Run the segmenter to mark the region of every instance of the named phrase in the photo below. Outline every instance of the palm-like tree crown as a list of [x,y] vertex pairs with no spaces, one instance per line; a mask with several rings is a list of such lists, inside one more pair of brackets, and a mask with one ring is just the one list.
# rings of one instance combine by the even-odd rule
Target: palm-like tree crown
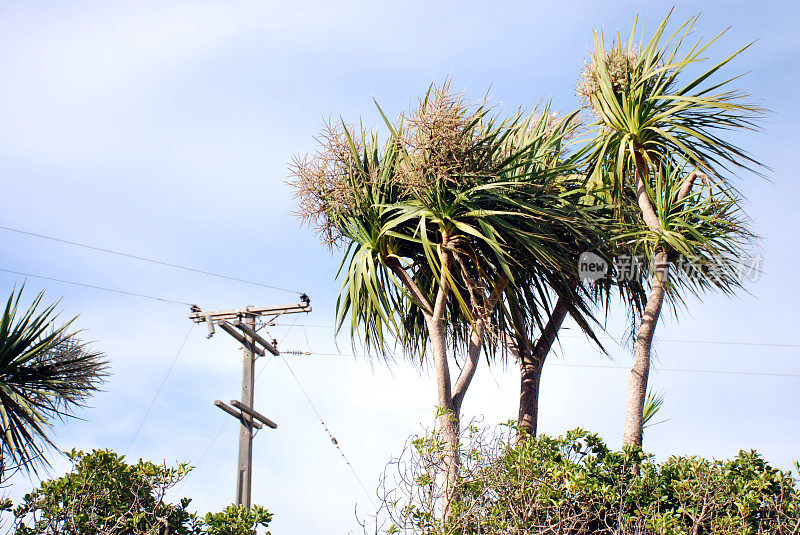
[[37,466],[49,464],[44,456],[44,447],[53,445],[49,432],[54,420],[71,415],[74,409],[83,405],[88,397],[98,389],[106,368],[106,361],[101,353],[91,351],[72,333],[66,332],[72,321],[60,327],[53,327],[57,317],[55,310],[56,304],[42,307],[43,293],[38,294],[30,306],[24,311],[19,310],[21,291],[12,293],[0,318],[0,423],[2,430],[0,437],[0,448],[3,469],[18,468],[35,471]]
[[[565,141],[575,129],[575,115],[556,120],[546,107],[538,114],[500,120],[484,102],[472,107],[446,87],[432,88],[418,106],[396,124],[386,121],[391,137],[381,147],[375,135],[343,128],[328,128],[323,149],[315,158],[296,160],[295,173],[302,214],[315,220],[329,243],[333,235],[346,241],[346,250],[340,273],[343,279],[338,305],[340,327],[349,317],[352,332],[359,330],[367,344],[383,350],[388,328],[408,353],[422,358],[426,345],[423,307],[398,277],[398,268],[406,273],[425,301],[431,303],[443,283],[449,290],[445,319],[453,346],[460,346],[498,283],[526,286],[520,296],[531,304],[541,303],[555,274],[575,273],[577,256],[590,240],[589,218],[572,201],[575,162],[564,156]],[[502,306],[492,312],[495,325],[502,330],[508,317]],[[494,350],[494,338],[486,337],[486,349]],[[453,265],[443,266],[443,252],[452,259]],[[338,160],[334,166],[329,163],[332,156]]]
[[[748,47],[743,47],[725,59],[702,70],[703,55],[722,33],[707,43],[688,41],[698,17],[688,20],[667,37],[668,15],[646,43],[638,37],[636,22],[626,43],[618,39],[606,50],[603,34],[594,33],[595,49],[579,81],[578,94],[595,117],[593,138],[587,148],[589,159],[588,185],[591,190],[616,208],[617,252],[643,256],[649,262],[656,249],[667,251],[683,275],[669,281],[668,294],[673,301],[681,301],[680,288],[696,293],[712,286],[728,293],[741,284],[741,259],[748,256],[755,237],[748,228],[737,191],[729,174],[737,169],[754,170],[762,166],[726,135],[732,130],[753,129],[765,110],[748,102],[746,93],[729,87],[739,76],[720,80],[716,78],[722,69]],[[699,68],[699,76],[690,74]]]
[[[682,80],[707,60],[701,56],[722,34],[704,44],[699,40],[691,46],[686,44],[698,17],[686,21],[671,36],[663,39],[669,19],[667,15],[647,43],[637,42],[636,23],[627,42],[615,41],[607,51],[603,35],[594,33],[595,51],[582,74],[577,90],[585,105],[596,117],[596,135],[593,145],[593,179],[598,182],[611,177],[615,199],[622,195],[625,178],[632,178],[636,169],[643,173],[657,168],[666,160],[684,163],[701,172],[724,179],[724,172],[736,168],[750,169],[761,165],[741,148],[722,136],[730,130],[755,128],[755,121],[765,113],[763,109],[747,102],[747,93],[728,88],[738,77],[716,81],[718,72],[748,47],[744,47],[689,81]],[[604,174],[604,168],[613,172]]]

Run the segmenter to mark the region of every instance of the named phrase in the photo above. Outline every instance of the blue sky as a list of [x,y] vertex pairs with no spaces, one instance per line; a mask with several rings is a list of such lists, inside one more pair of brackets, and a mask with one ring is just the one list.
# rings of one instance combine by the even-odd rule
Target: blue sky
[[[141,2],[1,3],[0,12],[0,175],[3,197],[0,225],[149,257],[309,293],[315,311],[270,331],[284,348],[337,353],[332,326],[337,260],[290,212],[295,209],[286,169],[293,155],[311,150],[322,120],[330,115],[378,124],[373,98],[394,116],[433,83],[452,75],[453,86],[476,98],[486,93],[506,111],[552,99],[554,108],[569,111],[578,106],[573,87],[590,45],[592,28],[628,32],[637,12],[654,25],[673,5],[666,2],[539,3],[491,2]],[[702,13],[696,34],[708,37],[731,28],[710,53],[716,59],[755,39],[754,46],[732,64],[736,72],[751,71],[740,84],[771,112],[762,133],[740,136],[741,144],[772,168],[766,180],[744,174],[739,183],[762,243],[764,276],[734,299],[710,294],[659,325],[654,386],[665,392],[664,423],[647,431],[646,447],[661,457],[671,454],[733,455],[740,449],[758,448],[774,464],[787,468],[798,458],[800,378],[675,372],[665,368],[799,374],[800,350],[797,329],[797,228],[798,60],[797,6],[790,2],[678,2],[675,20]],[[142,420],[189,328],[187,307],[29,278],[28,297],[41,288],[60,302],[65,318],[80,313],[79,326],[111,358],[113,375],[80,418],[57,427],[57,443],[64,449],[106,447],[155,460],[186,460],[198,465],[180,490],[201,510],[220,509],[233,498],[236,428],[211,402],[238,397],[241,356],[224,332],[206,341],[202,325],[193,330],[149,416]],[[352,511],[368,512],[371,507],[282,361],[261,359],[255,407],[279,423],[279,430],[261,433],[255,440],[254,499],[275,511],[275,534],[359,530]],[[402,362],[389,366],[351,357],[288,357],[294,370],[368,488],[374,489],[381,469],[409,435],[432,423],[434,378]],[[293,302],[297,295],[180,271],[0,230],[0,268],[200,304],[205,309]],[[553,434],[579,425],[602,434],[615,447],[621,442],[626,376],[625,370],[550,366],[543,377],[541,430]],[[518,385],[514,367],[481,367],[466,400],[464,413],[494,424],[515,416]],[[630,351],[611,345],[612,360],[599,354],[571,329],[552,363],[630,365]],[[619,339],[625,333],[624,311],[615,308],[608,334]],[[0,288],[7,293],[24,278],[0,271]],[[773,343],[795,347],[677,342],[673,340]],[[18,478],[9,492],[18,497],[31,483]],[[340,352],[351,353],[349,340],[339,337]]]

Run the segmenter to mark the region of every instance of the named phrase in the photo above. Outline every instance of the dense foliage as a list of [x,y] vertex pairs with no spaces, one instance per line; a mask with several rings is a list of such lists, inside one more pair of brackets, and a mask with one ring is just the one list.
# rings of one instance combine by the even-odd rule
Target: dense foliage
[[[96,450],[90,453],[74,450],[68,455],[73,464],[72,470],[64,476],[43,482],[39,488],[24,496],[22,502],[13,511],[13,526],[10,532],[19,535],[254,535],[256,526],[267,526],[273,516],[265,509],[257,505],[251,509],[239,506],[231,506],[218,513],[209,513],[202,519],[187,510],[191,499],[183,497],[177,505],[167,502],[165,496],[192,468],[183,462],[174,468],[141,460],[129,465],[123,456],[109,450]],[[9,501],[4,506],[7,512],[13,509]]]
[[397,471],[383,502],[384,507],[378,518],[384,520],[385,533],[466,534],[525,533],[679,535],[700,534],[731,535],[764,534],[787,535],[800,533],[800,485],[794,474],[773,468],[754,451],[742,451],[733,459],[723,461],[673,456],[660,463],[634,446],[620,451],[611,450],[599,437],[578,428],[557,439],[546,436],[515,442],[513,431],[497,433],[472,427],[462,442],[464,463],[455,501],[446,521],[442,521],[437,498],[440,489],[442,444],[436,433],[413,440],[403,457],[392,465]]
[[267,527],[272,518],[272,514],[264,507],[256,505],[249,509],[243,506],[231,505],[222,511],[217,513],[208,513],[204,518],[205,526],[204,534],[209,535],[249,535],[255,532],[255,528],[259,526]]

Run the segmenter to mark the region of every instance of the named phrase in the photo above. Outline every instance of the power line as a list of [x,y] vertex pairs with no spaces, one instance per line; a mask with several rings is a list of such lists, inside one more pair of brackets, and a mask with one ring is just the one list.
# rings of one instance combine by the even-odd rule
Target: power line
[[316,406],[306,390],[284,356],[280,355],[281,359],[286,366],[292,376],[308,402],[318,417],[323,428],[328,435],[332,443],[338,451],[367,497],[369,498],[373,505],[377,507],[371,495],[356,471],[354,467],[347,457],[337,440],[331,432]]
[[[800,344],[796,343],[782,343],[760,342],[737,341],[715,340],[682,339],[668,338],[658,338],[654,339],[656,343],[664,342],[673,343],[703,344],[718,345],[750,346],[757,347],[790,348],[800,348]],[[558,338],[586,338],[585,336],[578,334],[560,334]],[[623,345],[618,340],[610,336],[601,336],[600,339],[613,341],[619,345]]]
[[214,444],[221,434],[224,429],[231,420],[226,420],[223,424],[219,429],[198,460],[195,466],[195,468],[202,462]]
[[[773,372],[753,372],[730,370],[682,369],[684,368],[664,368],[653,366],[654,370],[658,372],[691,373],[731,375],[760,376],[800,378],[800,374],[783,373]],[[597,368],[629,370],[630,368],[625,366],[613,365],[570,364],[564,363],[550,363],[545,366],[570,367]]]
[[[295,316],[294,320],[290,325],[289,323],[287,328],[279,342],[275,347],[279,349],[288,336],[289,332],[296,325],[299,318],[298,316]],[[266,368],[266,363],[258,372],[255,377],[256,382],[265,370]]]
[[[207,455],[220,436],[227,425],[231,420],[226,419],[220,427],[201,455],[198,460],[192,468],[195,469],[200,465]],[[184,477],[179,486],[177,487],[175,492],[178,494],[185,484],[189,476]]]
[[27,277],[84,287],[108,292],[149,299],[182,306],[192,306],[192,303],[159,297],[133,292],[105,287],[57,278],[23,272],[2,268],[0,268],[0,271],[19,275]]
[[144,426],[149,415],[155,403],[163,389],[183,349],[187,342],[195,324],[192,322],[181,344],[160,384],[158,388],[142,418],[138,427],[126,449],[127,453],[135,442]]
[[[358,475],[353,465],[349,460],[333,434],[328,427],[322,416],[307,391],[303,386],[286,359],[281,352],[280,357],[292,376],[308,402],[318,417],[323,428],[349,468],[358,483],[375,507],[376,505],[366,487],[361,479]],[[281,343],[287,338],[290,329],[297,325],[298,316],[295,320],[290,324],[281,341]],[[300,324],[303,329],[303,334],[310,354],[314,352],[311,349],[307,334],[304,325]],[[266,367],[266,366],[261,369],[256,377],[257,380]]]
[[778,343],[751,342],[735,341],[717,341],[695,340],[669,339],[663,339],[657,338],[656,342],[686,343],[703,344],[733,345],[744,346],[771,347],[796,348],[800,348],[800,344]]
[[[309,404],[319,419],[324,430],[328,435],[331,441],[349,468],[358,483],[375,507],[376,505],[371,495],[356,471],[353,465],[349,460],[333,434],[330,430],[317,407],[282,353],[280,357],[294,379]],[[297,325],[298,316],[289,326],[281,340],[281,344],[286,338],[290,330]],[[301,324],[308,349],[312,353],[307,335],[305,331],[305,327]],[[265,365],[259,372],[256,377],[257,380],[266,367]]]
[[[673,372],[682,373],[694,373],[713,374],[736,375],[763,376],[800,378],[800,374],[772,372],[752,372],[732,370],[715,370],[695,369],[673,368],[664,368],[653,366],[655,371]],[[629,370],[630,368],[626,366],[616,365],[611,365],[568,363],[546,363],[545,366],[564,367],[595,368],[602,369],[616,369]],[[361,354],[321,353],[311,352],[311,356],[334,356],[364,358],[371,358],[367,355]]]
[[[782,343],[760,342],[736,341],[712,340],[683,339],[665,338],[656,338],[655,342],[681,343],[700,344],[723,345],[749,346],[760,347],[793,348],[800,348],[800,343]],[[311,324],[303,324],[300,326],[311,328],[333,328],[333,325]],[[585,338],[585,336],[578,334],[559,334],[559,338]],[[599,336],[600,339],[613,341],[620,345],[618,340],[610,336]],[[272,325],[281,326],[289,325],[282,323],[275,323]]]
[[258,286],[295,294],[301,294],[302,292],[266,284],[259,282],[207,271],[150,258],[76,242],[23,230],[0,225],[0,229],[29,236],[92,250],[136,260],[152,263],[173,268],[205,275]]

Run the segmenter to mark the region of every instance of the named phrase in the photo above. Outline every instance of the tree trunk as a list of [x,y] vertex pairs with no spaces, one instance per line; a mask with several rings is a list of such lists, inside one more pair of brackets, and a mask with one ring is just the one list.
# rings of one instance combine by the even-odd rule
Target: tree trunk
[[[448,362],[446,332],[444,317],[449,291],[449,285],[445,274],[451,270],[453,255],[442,248],[439,253],[442,263],[442,273],[440,285],[432,309],[432,314],[426,317],[426,321],[432,349],[437,385],[437,400],[440,413],[438,420],[441,435],[445,443],[445,473],[444,490],[442,498],[443,512],[443,520],[447,518],[450,504],[454,498],[454,491],[459,472],[460,464],[459,446],[460,430],[459,412],[453,401],[452,385]],[[447,243],[447,236],[443,234],[443,244]]]
[[[447,462],[448,482],[457,472],[457,464],[460,460],[457,454],[459,434],[459,407],[454,402],[447,354],[446,329],[443,317],[449,290],[447,278],[442,276],[441,283],[434,303],[430,303],[409,274],[405,271],[396,257],[386,257],[385,262],[405,285],[414,301],[420,308],[424,316],[431,344],[437,385],[437,401],[439,409],[444,412],[438,417],[442,436],[448,444],[449,453],[446,457]],[[449,270],[452,262],[452,255],[442,251],[441,256],[443,270]]]
[[[650,365],[651,349],[655,331],[665,296],[670,267],[668,253],[659,247],[655,252],[653,260],[654,270],[653,281],[635,343],[635,361],[629,377],[623,445],[631,444],[641,447],[643,440],[643,412],[645,404]],[[637,200],[645,222],[651,230],[661,230],[660,222],[646,191],[640,170],[645,167],[642,159],[637,156],[637,171],[636,176]],[[681,186],[678,197],[681,201],[691,193],[694,181],[699,177],[708,181],[708,176],[695,171],[690,173]]]
[[645,403],[650,364],[651,348],[656,327],[665,296],[666,286],[669,276],[669,264],[667,252],[659,249],[654,256],[654,264],[655,268],[650,291],[635,342],[635,361],[629,377],[623,445],[631,445],[642,446],[643,430],[643,412]]
[[430,336],[437,383],[437,403],[441,412],[438,419],[441,434],[447,445],[445,457],[446,463],[447,481],[451,482],[457,474],[459,461],[458,451],[459,431],[459,415],[454,404],[451,389],[451,381],[447,357],[446,336],[444,322],[441,318],[433,317],[428,320],[429,337]]
[[521,373],[520,400],[519,404],[518,425],[522,433],[520,439],[526,436],[535,437],[537,433],[539,392],[541,375],[543,366],[566,316],[567,312],[566,299],[559,297],[548,321],[535,345],[531,348],[530,342],[525,339],[519,352],[519,357]]
[[[624,430],[623,435],[623,445],[635,445],[641,447],[643,434],[643,414],[649,374],[651,348],[654,334],[663,302],[669,274],[669,262],[667,253],[657,246],[652,261],[654,268],[653,280],[635,343],[635,360],[629,376]],[[648,168],[642,156],[636,156],[637,167],[635,176],[637,200],[644,222],[652,232],[661,232],[661,225],[658,216],[648,195],[642,172]]]
[[[442,522],[448,517],[451,503],[457,498],[455,491],[461,466],[460,449],[460,410],[467,390],[473,378],[479,359],[486,330],[487,315],[493,310],[510,281],[507,276],[501,277],[485,303],[478,302],[474,290],[477,286],[471,282],[465,263],[459,256],[447,250],[444,245],[439,249],[442,266],[441,282],[434,303],[430,302],[395,257],[387,257],[386,263],[409,290],[411,297],[420,308],[424,316],[429,338],[437,384],[437,401],[439,410],[438,423],[440,435],[445,444],[444,466],[444,486],[442,498]],[[470,284],[470,301],[474,322],[467,347],[467,359],[454,385],[452,384],[447,351],[447,330],[444,319],[445,310],[450,289],[446,273],[450,272],[454,260],[458,262],[466,281]],[[443,232],[443,244],[448,243],[448,236]]]

